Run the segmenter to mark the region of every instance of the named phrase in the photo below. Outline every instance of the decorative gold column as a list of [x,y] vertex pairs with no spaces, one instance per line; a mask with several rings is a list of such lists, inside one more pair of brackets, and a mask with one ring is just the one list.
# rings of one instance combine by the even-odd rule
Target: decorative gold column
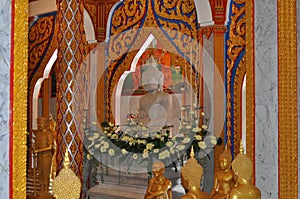
[[10,180],[9,185],[9,198],[13,199],[26,198],[26,151],[27,147],[26,142],[27,135],[26,131],[27,127],[27,81],[28,61],[27,57],[28,53],[28,42],[27,38],[28,30],[28,1],[18,0],[12,0],[11,3],[12,8],[11,29],[11,42],[10,85],[10,109],[9,122],[10,144],[9,153],[10,157],[9,164],[9,176]]
[[254,22],[253,1],[248,1],[245,3],[246,13],[246,19],[245,17],[246,23],[246,52],[245,57],[246,63],[245,61],[246,67],[246,76],[247,80],[246,85],[246,123],[246,153],[249,158],[253,164],[252,167],[252,174],[253,172],[252,182],[255,183],[255,171],[256,173],[255,166],[255,128],[255,75],[254,71],[255,67],[254,58]]
[[[224,115],[221,113],[224,113],[224,105],[225,107],[224,100],[225,95],[224,80],[224,62],[225,58],[224,53],[225,50],[224,45],[224,36],[226,29],[226,27],[222,26],[215,26],[213,27],[214,37],[214,62],[216,66],[215,68],[214,77],[214,129],[221,130],[220,132],[215,132],[215,136],[220,136],[224,141]],[[219,160],[218,159],[220,155],[224,150],[223,144],[221,148],[221,146],[217,146],[215,147],[214,154],[215,160]],[[215,161],[214,168],[215,166],[215,171],[219,166],[218,161]],[[224,87],[219,87],[222,85]],[[215,70],[217,69],[218,71]]]
[[82,141],[83,135],[81,126],[83,118],[82,111],[83,113],[83,102],[81,97],[83,92],[83,84],[81,74],[83,74],[81,70],[83,66],[82,64],[84,59],[86,42],[84,33],[83,22],[83,0],[59,0],[57,5],[58,7],[57,21],[58,29],[58,41],[59,45],[58,52],[57,91],[57,121],[58,127],[57,146],[58,144],[57,159],[58,169],[61,170],[63,166],[64,153],[67,146],[69,154],[72,169],[82,181],[83,153],[83,145]]
[[298,132],[297,91],[297,27],[296,0],[283,0],[277,1],[278,11],[278,134],[279,156],[278,164],[279,172],[279,178],[278,191],[280,199],[291,198],[291,199],[298,198]]

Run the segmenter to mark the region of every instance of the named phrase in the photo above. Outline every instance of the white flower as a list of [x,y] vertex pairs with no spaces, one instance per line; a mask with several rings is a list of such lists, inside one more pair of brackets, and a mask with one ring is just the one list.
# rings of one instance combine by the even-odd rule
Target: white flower
[[118,137],[118,135],[117,134],[113,134],[111,138],[112,139],[117,139]]
[[202,136],[200,135],[196,135],[195,138],[197,140],[202,140]]
[[153,143],[149,143],[146,145],[146,149],[151,150],[154,146],[154,144]]
[[198,124],[199,123],[197,119],[195,122],[195,124]]
[[99,134],[97,133],[95,133],[92,138],[94,139],[94,140],[99,138]]
[[218,144],[217,143],[217,140],[215,136],[210,135],[209,138],[210,138],[210,142],[214,145]]
[[154,149],[153,151],[154,153],[158,153],[159,151],[159,149]]
[[104,142],[103,145],[103,147],[108,148],[109,148],[109,143],[108,142]]
[[203,129],[207,129],[207,125],[203,124],[202,127]]
[[128,153],[126,149],[122,149],[121,152],[123,155],[127,154]]
[[179,150],[184,150],[185,148],[185,146],[183,145],[178,145],[176,148]]
[[182,142],[186,144],[187,143],[189,143],[191,139],[188,137],[184,138],[184,140]]
[[137,140],[138,144],[142,144],[146,145],[146,140],[141,140],[139,139]]
[[202,149],[206,149],[207,146],[205,142],[204,141],[200,141],[199,143],[198,141],[198,146]]
[[126,142],[130,139],[129,138],[128,136],[124,136],[120,139],[123,141],[127,141]]
[[175,154],[175,150],[174,147],[170,147],[170,149],[169,149],[171,154]]
[[192,131],[196,133],[201,131],[201,128],[197,127],[195,127],[195,129],[194,127]]
[[114,149],[109,149],[108,152],[109,155],[112,156],[116,153],[115,152]]
[[100,144],[96,144],[95,146],[96,150],[98,148],[100,148]]
[[168,141],[167,143],[166,141],[166,146],[169,147],[173,146],[172,145],[172,142]]
[[149,157],[148,152],[147,148],[146,150],[145,148],[142,155],[143,158],[148,158]]
[[112,133],[107,133],[107,137],[111,137],[112,135]]
[[191,129],[191,127],[192,126],[188,125],[187,124],[186,129]]
[[138,156],[135,152],[132,157],[134,157],[132,158],[136,160],[138,157]]
[[107,151],[107,147],[106,149],[103,145],[100,149],[101,152],[103,153]]
[[91,155],[89,154],[87,154],[87,159],[90,160],[91,159]]

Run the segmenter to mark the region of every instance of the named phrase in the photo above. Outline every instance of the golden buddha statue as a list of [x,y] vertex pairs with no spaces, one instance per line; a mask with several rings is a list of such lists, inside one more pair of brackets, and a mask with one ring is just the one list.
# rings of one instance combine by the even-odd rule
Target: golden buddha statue
[[227,149],[227,146],[225,146],[225,150],[224,151],[219,157],[219,163],[220,169],[215,172],[214,182],[214,186],[210,195],[211,199],[226,199],[228,196],[230,191],[234,186],[234,175],[231,169],[232,157],[230,153]]
[[237,182],[236,187],[231,190],[230,192],[229,199],[260,199],[261,197],[261,193],[259,189],[253,185],[251,184],[252,172],[252,163],[250,159],[244,154],[244,149],[241,141],[240,148],[240,154],[238,154],[236,158],[233,160],[232,165],[233,171]]
[[58,176],[54,178],[52,188],[53,186],[53,193],[55,198],[58,199],[78,199],[80,198],[81,188],[81,182],[80,180],[70,168],[70,162],[67,148],[65,153],[64,160],[64,167],[60,172]]
[[172,197],[172,189],[171,191],[172,185],[171,181],[164,176],[165,168],[164,163],[159,161],[158,162],[154,162],[152,168],[153,178],[150,179],[148,186],[148,188],[145,195],[145,199],[171,199]]
[[190,158],[187,162],[182,168],[181,173],[181,181],[182,185],[187,192],[184,196],[181,197],[181,199],[209,199],[209,194],[200,190],[200,184],[203,174],[203,170],[202,166],[198,164],[197,160],[194,157],[194,151],[193,146],[190,154]]
[[38,194],[40,198],[52,198],[51,194],[49,192],[49,185],[50,175],[51,165],[53,154],[53,144],[54,140],[53,137],[52,132],[48,130],[49,121],[47,118],[41,117],[37,119],[37,123],[38,129],[34,132],[36,137],[33,152],[38,155],[37,156],[37,165],[39,181],[40,186],[40,190]]

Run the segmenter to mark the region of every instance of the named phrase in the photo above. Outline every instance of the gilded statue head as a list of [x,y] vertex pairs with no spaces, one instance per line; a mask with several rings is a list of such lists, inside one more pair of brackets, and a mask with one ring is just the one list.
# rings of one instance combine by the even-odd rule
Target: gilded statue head
[[37,117],[37,125],[38,129],[46,129],[48,127],[49,123],[49,122],[48,118],[43,117],[39,117],[38,119]]
[[152,172],[154,177],[157,177],[164,174],[165,168],[165,166],[163,162],[159,161],[155,162],[154,162],[152,166]]
[[240,145],[240,152],[233,161],[232,164],[232,168],[234,173],[238,179],[244,179],[248,181],[250,181],[252,177],[252,163],[249,157],[247,157],[244,153],[244,149],[242,143]]
[[231,165],[232,161],[232,157],[230,152],[227,147],[227,144],[225,147],[225,150],[220,154],[219,159],[219,164],[221,169],[224,170],[229,169]]
[[200,188],[200,184],[203,174],[203,169],[201,165],[199,165],[197,161],[194,157],[194,153],[193,146],[191,152],[190,157],[191,155],[190,159],[187,162],[182,168],[181,173],[181,177],[182,185],[187,191],[189,186],[193,186],[197,188],[198,189]]

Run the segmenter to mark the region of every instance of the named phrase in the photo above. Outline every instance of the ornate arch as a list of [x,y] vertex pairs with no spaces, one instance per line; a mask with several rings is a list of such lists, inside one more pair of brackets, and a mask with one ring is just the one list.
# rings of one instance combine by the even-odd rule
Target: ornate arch
[[[56,41],[57,32],[55,28],[56,18],[56,12],[45,15],[40,15],[38,19],[32,25],[29,30],[28,38],[29,44],[28,42],[29,47],[28,56],[28,102],[29,106],[28,111],[32,111],[32,101],[33,97],[34,87],[36,83],[39,78],[43,77],[43,73],[46,66],[54,52],[57,48],[57,39]],[[28,124],[32,124],[32,114],[28,113],[29,119]],[[29,125],[28,129],[31,130],[31,125]]]
[[[197,27],[197,17],[194,2],[191,0],[184,2],[177,0],[169,3],[162,0],[142,0],[140,1],[128,0],[117,4],[111,12],[111,17],[109,23],[107,43],[106,54],[106,62],[105,87],[107,88],[105,94],[105,107],[109,107],[105,111],[106,115],[106,119],[112,120],[112,96],[117,82],[123,73],[128,70],[133,59],[138,50],[147,38],[151,33],[160,42],[164,44],[164,48],[177,54],[178,65],[183,66],[188,65],[186,69],[191,70],[189,56],[195,61],[197,53]],[[193,73],[192,77],[197,78],[195,74],[195,66],[192,66]],[[190,75],[188,78],[191,79]]]

